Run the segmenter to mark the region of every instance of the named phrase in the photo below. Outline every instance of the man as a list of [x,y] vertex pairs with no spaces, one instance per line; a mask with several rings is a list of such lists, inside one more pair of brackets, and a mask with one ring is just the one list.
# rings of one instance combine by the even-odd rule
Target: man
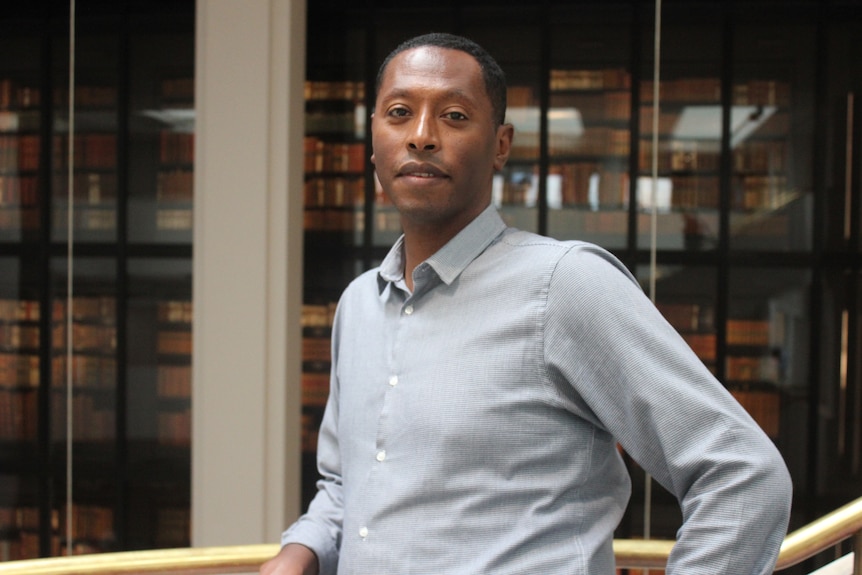
[[611,538],[630,495],[630,481],[617,448],[618,444],[679,499],[684,520],[668,566],[668,574],[770,574],[786,528],[791,496],[787,469],[771,442],[650,304],[626,269],[604,250],[582,242],[562,242],[507,228],[491,204],[492,177],[507,161],[514,131],[505,121],[505,85],[501,69],[481,47],[456,36],[435,34],[412,39],[395,50],[381,67],[372,122],[373,160],[380,183],[400,213],[403,234],[379,268],[362,274],[344,291],[334,320],[331,392],[320,434],[319,490],[307,513],[283,534],[281,552],[261,569],[264,574],[554,574],[609,575],[615,572]]

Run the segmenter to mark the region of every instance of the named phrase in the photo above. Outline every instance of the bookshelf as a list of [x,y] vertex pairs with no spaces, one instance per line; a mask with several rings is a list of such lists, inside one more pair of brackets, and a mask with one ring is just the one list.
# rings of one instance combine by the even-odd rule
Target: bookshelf
[[[162,7],[81,6],[77,39],[76,86],[69,93],[67,41],[58,25],[68,18],[60,4],[44,2],[0,12],[0,312],[0,559],[9,560],[73,553],[188,545],[190,494],[191,237],[193,141],[193,3],[185,2],[166,13]],[[71,507],[66,501],[66,441],[70,442],[74,468]],[[70,208],[75,245],[72,278],[68,281],[67,243]],[[74,96],[74,135],[70,137],[69,97]],[[70,175],[69,150],[74,162]]]

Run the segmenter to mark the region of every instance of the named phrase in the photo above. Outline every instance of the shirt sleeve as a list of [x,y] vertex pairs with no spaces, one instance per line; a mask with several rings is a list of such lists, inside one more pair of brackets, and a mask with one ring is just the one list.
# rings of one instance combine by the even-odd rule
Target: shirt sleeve
[[679,500],[683,521],[667,567],[668,575],[730,573],[757,575],[772,573],[787,526],[792,496],[790,479],[785,463],[772,442],[659,313],[624,267],[606,252],[593,246],[576,246],[560,259],[549,286],[546,318],[545,353],[550,378],[568,391],[571,409],[614,435],[628,454]]
[[307,511],[281,535],[281,544],[298,543],[310,548],[317,555],[320,575],[336,575],[343,526],[343,490],[340,455],[337,432],[337,427],[339,404],[339,386],[337,380],[335,367],[337,360],[335,353],[338,328],[337,313],[333,330],[333,360],[330,381],[330,392],[319,432],[317,457],[318,467],[321,477],[317,484],[318,490]]

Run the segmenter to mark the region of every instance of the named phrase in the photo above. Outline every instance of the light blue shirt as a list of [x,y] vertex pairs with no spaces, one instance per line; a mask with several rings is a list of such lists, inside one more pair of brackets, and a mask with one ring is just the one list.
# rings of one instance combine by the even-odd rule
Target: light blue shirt
[[402,244],[398,241],[379,268],[362,274],[344,291],[333,326],[333,363],[331,391],[319,437],[320,488],[307,513],[282,535],[282,543],[300,542],[317,552],[322,574],[357,575],[554,575],[613,575],[612,535],[629,500],[630,482],[617,442],[680,501],[684,521],[669,563],[668,575],[770,574],[787,526],[792,492],[785,465],[772,443],[656,310],[625,268],[606,251],[584,242],[561,242],[509,228],[491,206],[413,273],[414,292],[408,292],[403,276]]

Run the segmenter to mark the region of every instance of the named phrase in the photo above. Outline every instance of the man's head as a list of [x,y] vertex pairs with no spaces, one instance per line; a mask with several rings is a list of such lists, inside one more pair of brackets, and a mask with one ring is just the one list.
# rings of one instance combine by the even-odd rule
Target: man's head
[[[499,122],[506,102],[499,97],[506,92],[501,72],[489,73],[472,53],[450,45],[466,46],[481,54],[486,66],[494,62],[486,52],[474,44],[449,36],[433,35],[405,43],[389,58],[381,70],[371,127],[373,152],[371,158],[381,187],[399,211],[404,231],[423,229],[427,235],[438,238],[429,242],[441,245],[471,221],[490,204],[494,173],[503,169],[510,151],[513,134],[512,125]],[[498,97],[495,105],[487,85],[489,76],[495,77],[492,90]]]
[[482,47],[471,40],[460,36],[444,33],[431,33],[409,39],[398,46],[386,57],[379,69],[376,80],[376,90],[379,91],[386,69],[394,57],[407,50],[425,46],[430,46],[461,51],[473,57],[481,69],[487,95],[492,104],[493,116],[498,125],[504,124],[507,104],[506,98],[507,92],[505,74],[494,58]]

